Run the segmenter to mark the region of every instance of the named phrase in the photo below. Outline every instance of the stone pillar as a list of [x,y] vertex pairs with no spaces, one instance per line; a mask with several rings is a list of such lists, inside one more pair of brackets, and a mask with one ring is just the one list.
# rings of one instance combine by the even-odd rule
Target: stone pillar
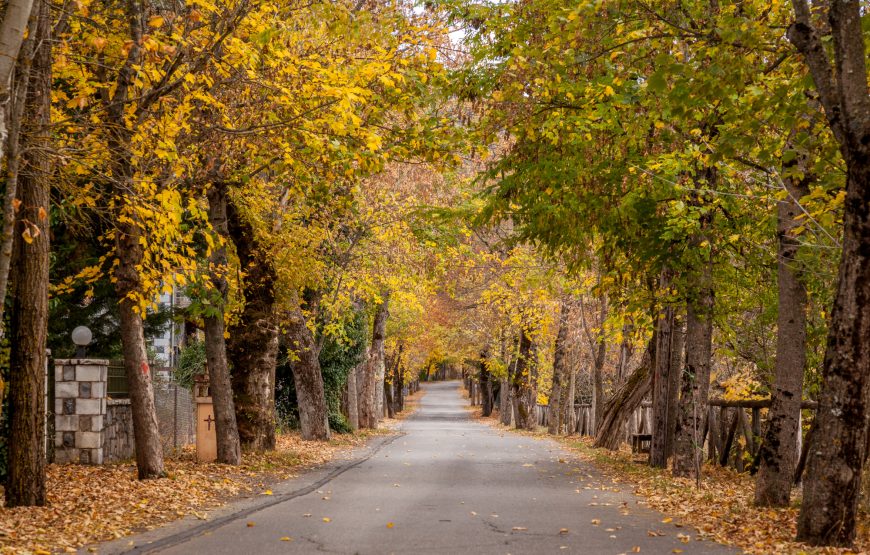
[[103,464],[103,430],[106,411],[107,381],[107,371],[108,361],[100,359],[56,359],[55,364],[55,462],[60,463],[80,462],[86,464]]

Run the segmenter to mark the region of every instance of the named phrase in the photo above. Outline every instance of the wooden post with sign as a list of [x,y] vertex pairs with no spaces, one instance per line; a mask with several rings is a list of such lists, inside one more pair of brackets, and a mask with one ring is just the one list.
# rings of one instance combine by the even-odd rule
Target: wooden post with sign
[[194,392],[196,404],[196,450],[198,462],[214,462],[217,457],[216,436],[213,404],[209,389],[209,377],[207,372],[195,376]]

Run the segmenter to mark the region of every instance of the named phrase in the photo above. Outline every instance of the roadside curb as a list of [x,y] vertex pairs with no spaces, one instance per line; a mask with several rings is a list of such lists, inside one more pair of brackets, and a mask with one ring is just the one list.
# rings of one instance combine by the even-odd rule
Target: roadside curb
[[273,494],[269,496],[256,495],[229,503],[225,506],[212,510],[209,518],[204,521],[193,516],[188,516],[155,529],[105,542],[87,545],[78,549],[78,553],[120,554],[125,553],[148,554],[181,544],[191,539],[262,510],[310,493],[322,487],[345,472],[367,461],[381,449],[406,434],[399,430],[390,435],[376,438],[360,449],[359,455],[337,463],[333,462],[313,469],[295,478],[279,482],[272,487]]

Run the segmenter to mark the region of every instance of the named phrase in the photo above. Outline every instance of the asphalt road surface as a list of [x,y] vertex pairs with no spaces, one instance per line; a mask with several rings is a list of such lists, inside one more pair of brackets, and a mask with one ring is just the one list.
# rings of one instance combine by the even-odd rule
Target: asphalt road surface
[[396,553],[495,554],[548,553],[616,554],[625,553],[736,553],[733,549],[697,539],[693,530],[662,523],[663,515],[645,508],[631,492],[601,476],[592,466],[574,461],[554,442],[501,431],[471,420],[457,382],[426,384],[419,411],[402,424],[401,435],[385,440],[366,458],[333,471],[301,491],[292,487],[263,507],[253,506],[181,533],[161,538],[132,538],[139,550],[169,554],[201,554],[334,553],[345,554]]

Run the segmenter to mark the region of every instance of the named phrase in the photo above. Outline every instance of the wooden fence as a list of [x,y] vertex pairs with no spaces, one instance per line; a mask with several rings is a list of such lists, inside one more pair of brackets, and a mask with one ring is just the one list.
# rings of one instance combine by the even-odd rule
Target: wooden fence
[[[630,444],[630,438],[637,434],[650,434],[652,423],[652,403],[645,402],[630,416],[626,426],[626,442]],[[571,433],[589,436],[595,435],[591,404],[576,404],[574,408],[575,416],[574,420],[576,424]],[[549,422],[549,405],[536,405],[537,425],[546,427]]]
[[[709,402],[708,413],[702,433],[702,443],[705,449],[707,459],[723,466],[730,465],[740,471],[754,471],[757,466],[763,421],[761,409],[769,408],[771,403],[770,399],[754,400],[733,400],[713,399]],[[652,434],[652,404],[646,401],[630,416],[625,429],[625,442],[631,444],[635,436],[644,436]],[[594,435],[592,420],[592,408],[590,404],[582,404],[574,406],[576,427],[572,432],[581,435]],[[538,425],[547,426],[550,408],[546,405],[537,405],[536,412]],[[806,443],[800,436],[797,447],[799,457],[798,480],[802,471],[806,455]],[[815,410],[818,404],[812,401],[804,401],[800,407],[805,410]]]

